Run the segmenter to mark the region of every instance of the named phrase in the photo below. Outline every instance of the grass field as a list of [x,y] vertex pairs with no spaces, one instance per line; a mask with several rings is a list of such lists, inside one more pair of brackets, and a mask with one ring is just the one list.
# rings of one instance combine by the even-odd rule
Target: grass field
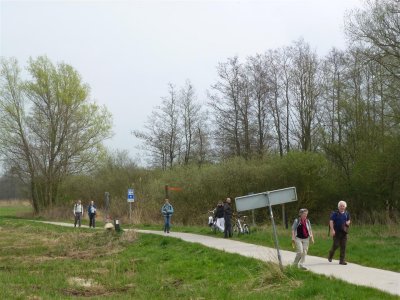
[[[347,246],[347,255],[346,260],[365,266],[400,272],[400,227],[397,225],[379,225],[373,226],[369,225],[365,226],[353,225],[349,234]],[[328,252],[332,244],[332,238],[328,236],[327,226],[315,226],[314,224],[313,228],[315,239],[315,244],[311,244],[309,250],[308,254],[323,257],[327,257]],[[250,243],[266,246],[275,247],[274,242],[272,226],[255,229],[251,228],[251,235],[234,235],[234,239]],[[277,226],[277,230],[280,249],[293,251],[291,244],[291,229],[285,229],[281,226]],[[172,230],[177,231],[196,233],[205,235],[222,237],[224,233],[214,233],[207,227],[193,227],[173,226]],[[160,226],[149,225],[147,226],[140,226],[140,228],[160,230]],[[339,259],[339,248],[335,254],[335,259]]]
[[[76,298],[109,299],[398,299],[398,298],[370,288],[356,286],[322,276],[288,267],[282,272],[275,264],[268,264],[252,259],[211,249],[172,238],[150,235],[138,235],[131,231],[120,234],[98,230],[59,227],[30,221],[14,217],[27,211],[24,207],[0,206],[0,299],[69,299]],[[387,234],[373,228],[366,230],[353,228],[354,239],[371,246],[373,252],[385,241],[385,253],[393,253],[398,256],[398,238],[388,243],[398,233]],[[259,244],[273,244],[271,228],[264,228],[237,239]],[[316,228],[317,243],[312,248],[313,254],[326,251],[325,247],[329,247],[330,239],[323,240],[327,230]],[[173,227],[177,230],[210,234],[209,228],[191,227]],[[279,234],[282,248],[291,247],[287,231],[281,228]],[[361,248],[349,248],[349,254],[354,251],[349,258],[361,257]],[[385,259],[381,257],[379,264],[384,264]]]
[[25,220],[0,217],[0,228],[2,238],[0,242],[0,299],[66,299],[78,297],[87,297],[111,299],[303,299],[395,299],[397,298],[369,288],[356,286],[289,267],[282,272],[274,265],[184,242],[178,239],[151,235],[137,235],[131,231],[120,234],[98,230],[59,227]]

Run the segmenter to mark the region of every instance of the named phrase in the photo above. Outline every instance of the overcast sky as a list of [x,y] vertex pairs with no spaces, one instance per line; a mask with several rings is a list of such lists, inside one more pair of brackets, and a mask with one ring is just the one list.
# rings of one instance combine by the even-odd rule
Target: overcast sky
[[168,82],[174,83],[179,89],[188,78],[195,87],[199,101],[206,102],[206,90],[217,80],[216,65],[237,54],[242,61],[248,56],[291,44],[302,36],[322,57],[333,47],[345,49],[343,27],[345,11],[363,6],[361,0],[276,0],[254,1],[80,1],[10,1],[0,0],[0,56],[17,58],[21,67],[25,67],[29,58],[46,54],[53,63],[64,62],[70,64],[81,74],[82,78],[91,88],[91,98],[101,105],[105,105],[113,115],[114,137],[105,143],[111,149],[128,150],[132,158],[144,164],[143,155],[135,147],[141,143],[129,133],[133,130],[141,130],[153,108],[161,103],[161,98],[168,95]]

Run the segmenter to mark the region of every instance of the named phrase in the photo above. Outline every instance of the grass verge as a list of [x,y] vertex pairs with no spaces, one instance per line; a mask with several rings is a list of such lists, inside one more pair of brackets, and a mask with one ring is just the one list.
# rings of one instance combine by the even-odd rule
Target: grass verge
[[276,265],[263,263],[257,260],[223,252],[168,237],[151,235],[137,235],[133,232],[125,232],[121,234],[99,230],[58,227],[52,225],[28,222],[24,220],[0,218],[0,233],[3,237],[0,241],[0,299],[70,299],[78,297],[91,297],[95,299],[305,299],[396,299],[398,298],[370,288],[356,286],[289,267],[282,272]]
[[[400,227],[397,225],[367,225],[363,226],[357,225],[352,225],[348,238],[346,256],[347,261],[365,266],[400,272]],[[266,227],[250,227],[251,234],[242,235],[234,234],[234,239],[263,246],[275,247],[272,226]],[[323,257],[327,257],[329,251],[332,245],[332,238],[328,236],[327,226],[322,226],[314,225],[313,228],[315,239],[315,244],[311,244],[309,250],[308,255]],[[222,237],[224,233],[214,233],[207,227],[189,226],[191,227],[177,226],[173,226],[172,230],[177,231]],[[291,229],[285,229],[278,225],[277,230],[280,249],[293,251],[291,244]],[[143,229],[161,230],[160,226],[149,225],[137,226]],[[335,259],[339,259],[339,248],[335,254]]]

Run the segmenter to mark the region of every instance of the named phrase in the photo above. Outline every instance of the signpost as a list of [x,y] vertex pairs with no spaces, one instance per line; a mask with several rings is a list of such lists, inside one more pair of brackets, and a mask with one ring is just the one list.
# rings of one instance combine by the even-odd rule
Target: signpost
[[276,228],[273,215],[272,205],[281,204],[297,201],[296,187],[291,187],[289,188],[281,189],[279,190],[269,191],[261,193],[238,197],[235,198],[236,208],[238,212],[248,210],[265,207],[269,206],[270,217],[272,222],[274,235],[275,246],[276,246],[279,263],[280,268],[283,269],[281,256],[280,253],[277,235]]
[[135,200],[134,191],[134,189],[130,188],[128,188],[127,197],[127,201],[129,202],[130,206],[130,211],[129,215],[130,217],[130,221],[132,221],[132,204]]

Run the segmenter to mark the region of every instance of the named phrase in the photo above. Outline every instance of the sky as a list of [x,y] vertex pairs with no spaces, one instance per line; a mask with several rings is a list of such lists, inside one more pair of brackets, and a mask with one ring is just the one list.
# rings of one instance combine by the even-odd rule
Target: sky
[[77,70],[91,89],[90,99],[106,107],[113,115],[113,137],[104,143],[111,150],[127,150],[131,158],[145,166],[144,153],[137,148],[142,143],[131,134],[132,130],[143,130],[150,114],[168,93],[168,84],[172,83],[178,88],[183,87],[186,80],[190,80],[195,89],[198,102],[207,103],[207,89],[217,81],[216,65],[234,56],[243,61],[249,56],[262,53],[267,50],[291,45],[293,41],[303,38],[322,57],[335,47],[343,50],[346,46],[343,28],[345,12],[362,6],[362,0],[315,0],[213,1],[209,0],[197,1],[153,1],[80,1],[76,0],[62,1],[42,1],[0,0],[0,57],[15,57],[24,69],[29,59],[45,55],[55,64],[62,62],[69,64]]

